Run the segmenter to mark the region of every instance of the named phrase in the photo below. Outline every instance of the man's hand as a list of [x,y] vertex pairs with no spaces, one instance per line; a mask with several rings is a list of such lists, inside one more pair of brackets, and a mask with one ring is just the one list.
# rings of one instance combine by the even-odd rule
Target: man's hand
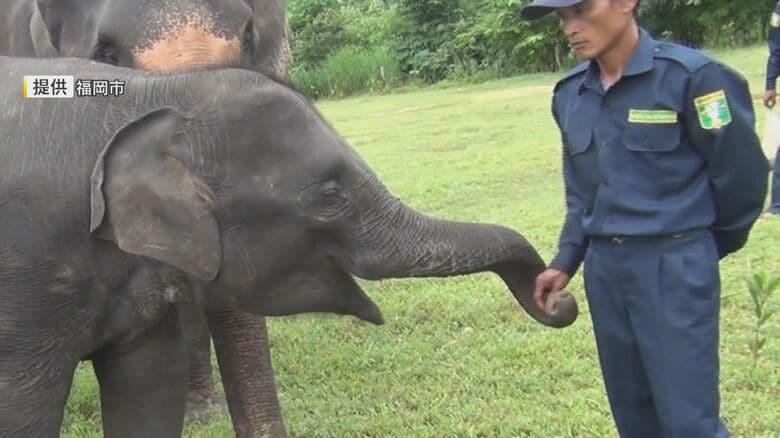
[[776,90],[772,89],[774,90],[766,90],[764,93],[763,98],[763,102],[766,107],[770,109],[774,107],[775,106],[776,98]]
[[545,309],[545,304],[549,294],[552,292],[561,290],[569,283],[570,279],[569,275],[564,272],[552,268],[548,268],[536,277],[535,286],[534,298],[538,307],[541,309]]

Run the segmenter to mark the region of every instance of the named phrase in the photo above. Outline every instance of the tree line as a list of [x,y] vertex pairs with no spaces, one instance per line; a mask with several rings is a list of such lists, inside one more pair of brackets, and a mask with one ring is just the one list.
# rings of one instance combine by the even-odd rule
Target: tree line
[[[520,9],[531,0],[287,0],[294,62],[291,78],[301,90],[313,98],[337,98],[360,92],[378,92],[409,84],[430,84],[442,81],[474,82],[527,73],[558,71],[577,64],[558,29],[554,16],[535,22],[524,21],[519,17]],[[698,48],[747,45],[765,41],[771,15],[777,0],[640,0],[639,23],[655,36]]]

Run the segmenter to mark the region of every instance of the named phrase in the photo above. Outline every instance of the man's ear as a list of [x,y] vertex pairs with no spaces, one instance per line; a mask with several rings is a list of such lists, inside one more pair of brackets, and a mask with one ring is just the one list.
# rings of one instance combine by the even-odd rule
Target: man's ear
[[638,17],[640,11],[639,10],[640,5],[638,0],[623,0],[623,4],[626,11],[626,12],[630,12],[634,17]]
[[104,239],[114,241],[123,251],[152,258],[164,262],[206,281],[214,279],[219,273],[222,257],[221,237],[213,209],[216,202],[215,196],[207,184],[196,175],[177,157],[187,146],[180,132],[183,128],[184,118],[176,109],[166,107],[150,111],[119,129],[107,144],[95,163],[91,178],[91,219],[90,232]]

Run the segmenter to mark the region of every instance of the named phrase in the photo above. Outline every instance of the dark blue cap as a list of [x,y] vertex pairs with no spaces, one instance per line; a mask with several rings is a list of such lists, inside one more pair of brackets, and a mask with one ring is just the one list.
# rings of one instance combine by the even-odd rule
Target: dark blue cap
[[533,2],[521,10],[521,17],[528,20],[535,20],[543,17],[557,9],[572,6],[582,2],[584,0],[534,0]]

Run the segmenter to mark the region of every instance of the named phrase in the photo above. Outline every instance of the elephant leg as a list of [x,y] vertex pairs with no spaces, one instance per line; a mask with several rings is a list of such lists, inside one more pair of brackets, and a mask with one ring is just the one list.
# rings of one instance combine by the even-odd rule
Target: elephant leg
[[[50,365],[54,360],[36,359],[26,364],[24,369],[8,368],[4,360],[0,360],[0,364],[4,365],[0,372],[0,437],[56,438],[60,436],[63,415],[77,363],[62,366],[62,364]],[[60,356],[55,361],[63,361]]]
[[207,419],[213,413],[227,412],[227,404],[225,400],[217,390],[212,379],[211,348],[211,337],[203,308],[195,305],[181,306],[187,317],[187,331],[186,335],[189,358],[189,380],[186,401],[185,422]]
[[265,318],[232,310],[220,310],[212,313],[209,318],[222,380],[234,428],[237,438],[264,436],[278,438],[287,436],[275,385],[269,347],[266,323]]
[[93,357],[93,365],[99,383],[104,434],[105,438],[180,438],[182,433],[188,370],[185,342],[177,308],[173,307],[157,327],[141,337],[126,344],[114,345]]

